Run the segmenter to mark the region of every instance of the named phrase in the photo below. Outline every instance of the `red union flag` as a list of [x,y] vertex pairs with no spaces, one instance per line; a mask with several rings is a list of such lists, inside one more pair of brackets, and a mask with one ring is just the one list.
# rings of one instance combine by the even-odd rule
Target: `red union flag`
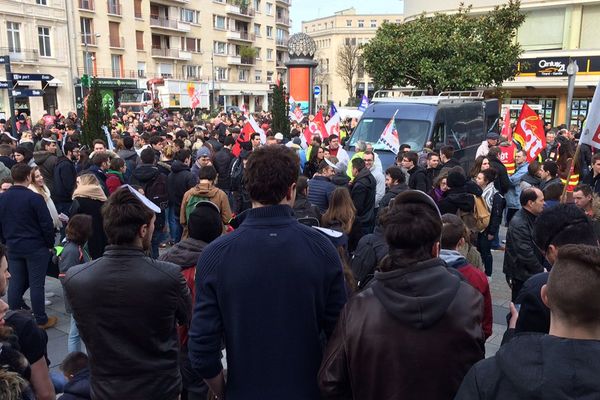
[[541,118],[527,104],[523,104],[519,118],[512,137],[520,144],[522,149],[526,152],[527,158],[527,162],[530,162],[536,158],[541,151],[545,148],[546,144],[543,122]]
[[596,87],[595,93],[589,108],[587,116],[580,140],[580,144],[587,144],[600,150],[600,82]]

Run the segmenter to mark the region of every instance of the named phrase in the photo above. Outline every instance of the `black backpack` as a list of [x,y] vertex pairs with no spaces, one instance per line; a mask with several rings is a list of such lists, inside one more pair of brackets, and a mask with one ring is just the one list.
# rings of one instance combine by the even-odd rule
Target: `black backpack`
[[230,177],[231,181],[231,189],[235,191],[239,191],[242,185],[244,167],[243,166],[243,160],[239,158],[234,158],[232,161],[230,172],[231,171]]
[[161,209],[161,213],[156,213],[155,229],[160,230],[165,227],[166,216],[165,216],[168,203],[167,176],[161,173],[159,173],[155,179],[147,183],[144,188],[145,196]]

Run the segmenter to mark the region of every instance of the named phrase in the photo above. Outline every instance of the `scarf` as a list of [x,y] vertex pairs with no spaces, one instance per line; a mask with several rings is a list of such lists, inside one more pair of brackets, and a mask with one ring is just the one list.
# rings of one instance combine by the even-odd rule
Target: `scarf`
[[78,197],[87,198],[104,202],[108,199],[107,198],[101,187],[97,185],[79,185],[75,190],[72,197],[74,199]]
[[497,191],[494,186],[494,182],[490,182],[483,190],[482,197],[485,201],[487,206],[490,211],[492,210],[493,200],[494,196]]
[[33,184],[29,184],[29,189],[41,195],[44,199],[53,222],[55,229],[62,229],[63,225],[58,215],[57,210],[53,201],[49,190],[45,184],[42,190]]

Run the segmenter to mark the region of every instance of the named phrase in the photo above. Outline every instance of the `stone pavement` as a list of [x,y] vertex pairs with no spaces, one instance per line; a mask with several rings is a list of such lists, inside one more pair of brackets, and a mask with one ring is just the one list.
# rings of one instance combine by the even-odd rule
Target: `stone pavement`
[[[486,356],[494,355],[499,348],[506,326],[506,316],[509,310],[510,294],[510,290],[507,285],[502,270],[502,265],[504,254],[502,251],[493,251],[494,261],[494,267],[493,276],[490,286],[493,308],[493,335],[487,340],[486,347]],[[51,370],[57,371],[62,361],[67,354],[67,339],[70,326],[70,316],[65,313],[63,294],[62,288],[60,283],[57,279],[47,278],[46,283],[46,291],[54,292],[57,295],[49,299],[54,303],[47,307],[47,313],[58,317],[58,322],[55,327],[47,330],[48,338],[48,356],[51,362]],[[505,235],[505,228],[502,228],[501,236]]]

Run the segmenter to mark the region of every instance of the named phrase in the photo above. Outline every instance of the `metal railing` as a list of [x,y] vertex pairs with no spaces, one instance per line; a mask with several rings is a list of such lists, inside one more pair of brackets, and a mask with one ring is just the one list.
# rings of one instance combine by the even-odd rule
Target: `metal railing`
[[176,20],[165,18],[155,17],[151,16],[150,19],[150,25],[153,26],[157,26],[165,28],[176,29],[178,28],[178,21]]
[[281,46],[283,47],[287,46],[287,41],[288,43],[289,38],[285,37],[287,38],[276,38],[276,44],[277,46]]
[[97,39],[94,33],[82,33],[81,36],[81,44],[85,45],[86,44],[92,46],[96,46],[97,44]]
[[276,19],[276,23],[285,25],[289,26],[290,25],[290,21],[289,17],[279,16],[277,16]]
[[112,0],[107,0],[107,13],[113,15],[122,15],[122,8],[120,2],[119,2]]
[[39,53],[37,49],[12,48],[4,47],[0,47],[0,54],[6,54],[10,56],[11,62],[15,61],[28,62],[37,62],[39,59]]
[[179,58],[179,49],[162,48],[158,48],[154,47],[153,46],[151,54],[154,57],[177,58]]
[[93,11],[95,10],[94,0],[80,0],[78,1],[79,9]]

